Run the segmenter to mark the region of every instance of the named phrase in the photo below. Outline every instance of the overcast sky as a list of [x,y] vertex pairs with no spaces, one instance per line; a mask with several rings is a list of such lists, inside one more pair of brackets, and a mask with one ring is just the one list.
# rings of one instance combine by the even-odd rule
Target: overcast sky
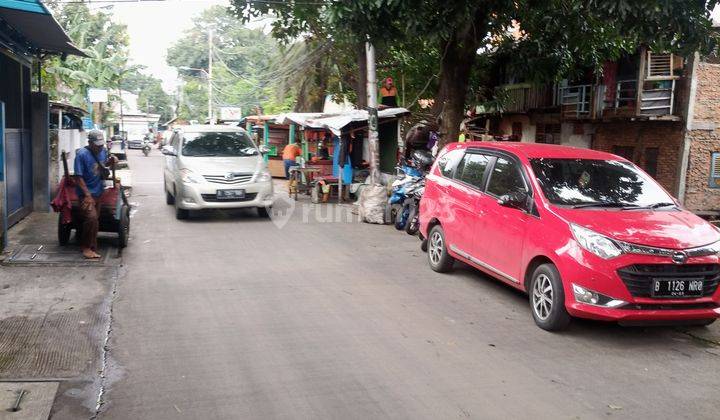
[[132,62],[146,66],[149,73],[163,80],[163,86],[170,94],[174,91],[177,81],[177,75],[173,68],[166,65],[166,50],[182,36],[183,31],[191,28],[193,24],[193,19],[205,9],[215,5],[229,5],[229,0],[170,0],[159,2],[130,2],[123,4],[115,4],[112,9],[116,20],[127,25],[130,39],[130,54]]
[[[169,94],[173,92],[177,83],[177,75],[173,68],[169,67],[165,62],[167,49],[182,36],[182,32],[192,27],[193,19],[205,9],[213,5],[229,5],[229,0],[167,0],[154,2],[130,2],[121,4],[115,3],[112,7],[116,20],[127,25],[130,38],[130,54],[133,62],[147,66],[149,73],[163,80],[163,85]],[[713,16],[716,20],[720,19],[720,6],[715,9]],[[96,7],[108,7],[100,2]]]

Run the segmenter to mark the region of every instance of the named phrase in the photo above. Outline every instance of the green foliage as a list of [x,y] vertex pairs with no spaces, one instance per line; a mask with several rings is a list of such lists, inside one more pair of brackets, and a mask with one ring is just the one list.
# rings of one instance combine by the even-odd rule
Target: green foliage
[[156,78],[142,73],[140,68],[136,70],[128,73],[121,82],[121,89],[138,95],[138,104],[140,109],[148,113],[160,114],[160,122],[164,122],[173,118],[174,112],[174,101],[172,97],[164,91],[160,80]]
[[247,28],[224,7],[214,6],[204,11],[195,21],[194,27],[189,30],[168,50],[167,57],[168,64],[177,68],[184,82],[179,116],[189,119],[204,120],[207,114],[207,77],[202,71],[181,69],[184,67],[208,70],[208,31],[213,28],[213,109],[222,106],[240,106],[246,114],[254,107],[259,106],[266,108],[289,110],[293,104],[288,104],[286,91],[277,86],[278,75],[282,69],[273,68],[273,63],[279,61],[280,51],[275,40],[261,30],[254,30]]
[[[65,101],[80,107],[86,107],[86,96],[88,88],[104,88],[112,91],[117,89],[122,78],[127,72],[132,70],[128,65],[128,37],[126,27],[111,21],[109,12],[100,11],[90,11],[84,3],[49,3],[57,20],[66,31],[76,46],[86,53],[88,58],[69,56],[64,60],[58,57],[49,58],[43,65],[43,89],[49,93],[51,100]],[[111,95],[111,101],[118,99]]]

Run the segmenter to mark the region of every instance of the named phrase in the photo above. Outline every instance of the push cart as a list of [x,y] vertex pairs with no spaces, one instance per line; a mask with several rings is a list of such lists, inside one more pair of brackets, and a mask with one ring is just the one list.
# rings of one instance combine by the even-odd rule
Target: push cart
[[[130,230],[130,206],[123,187],[115,176],[115,168],[113,164],[111,175],[112,186],[106,188],[100,198],[99,231],[117,233],[119,249],[127,246]],[[64,176],[60,183],[59,190],[65,189],[63,200],[68,202],[66,211],[55,209],[59,211],[58,224],[58,241],[60,245],[68,244],[73,228],[75,232],[76,238],[80,239],[82,227],[82,215],[80,207],[81,203],[76,192],[75,181],[69,175],[66,157],[64,151],[62,157],[64,169]]]

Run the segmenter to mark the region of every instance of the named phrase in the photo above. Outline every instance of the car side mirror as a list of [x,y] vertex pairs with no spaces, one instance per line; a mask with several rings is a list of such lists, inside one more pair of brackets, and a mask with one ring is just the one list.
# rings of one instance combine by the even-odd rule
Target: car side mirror
[[167,145],[161,149],[161,153],[164,155],[171,156],[175,156],[177,155],[175,151],[171,146]]
[[265,145],[260,145],[258,148],[259,152],[264,155],[265,154],[269,153],[270,151],[269,147]]
[[527,210],[527,204],[529,196],[526,192],[514,192],[502,196],[498,199],[497,203],[502,206],[512,208],[523,210]]

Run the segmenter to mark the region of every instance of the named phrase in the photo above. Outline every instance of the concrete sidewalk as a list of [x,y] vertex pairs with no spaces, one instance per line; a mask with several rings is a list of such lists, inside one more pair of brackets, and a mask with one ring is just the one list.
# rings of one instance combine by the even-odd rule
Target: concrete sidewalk
[[28,389],[28,396],[24,398],[27,410],[11,413],[5,411],[8,407],[0,407],[1,413],[11,419],[37,418],[34,414],[44,410],[30,410],[30,403],[37,404],[32,398],[39,393],[32,394],[33,384],[53,382],[59,384],[58,392],[45,392],[48,397],[41,402],[49,408],[57,400],[52,414],[53,418],[90,418],[95,412],[103,363],[103,345],[109,330],[110,303],[121,260],[117,255],[113,237],[108,236],[100,240],[101,248],[112,253],[102,262],[89,264],[80,258],[74,259],[76,245],[70,245],[65,260],[60,263],[51,263],[38,257],[20,265],[12,264],[11,258],[19,249],[41,249],[38,254],[57,247],[57,214],[34,213],[11,229],[0,273],[0,385],[21,382],[16,388]]

